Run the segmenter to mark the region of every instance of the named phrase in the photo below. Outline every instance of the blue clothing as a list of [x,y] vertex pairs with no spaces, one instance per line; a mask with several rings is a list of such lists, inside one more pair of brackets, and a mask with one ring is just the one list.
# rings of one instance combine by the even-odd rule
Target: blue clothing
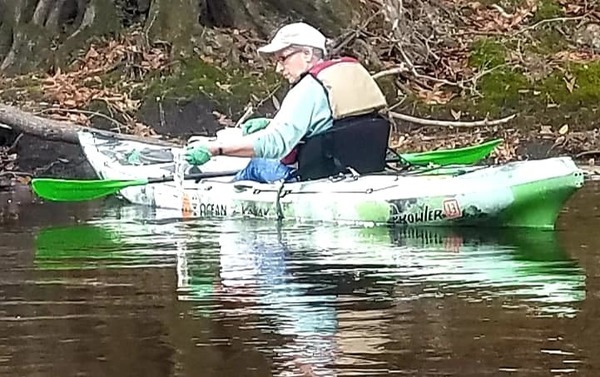
[[255,156],[260,158],[275,159],[281,159],[291,152],[304,136],[310,137],[323,132],[332,127],[333,123],[332,113],[327,94],[321,83],[311,76],[307,75],[291,88],[283,100],[280,108],[268,127],[253,134],[255,138],[253,144]]
[[264,183],[271,183],[282,180],[289,182],[296,180],[293,175],[295,169],[281,163],[280,160],[259,158],[253,158],[245,168],[236,174],[233,181],[248,180]]

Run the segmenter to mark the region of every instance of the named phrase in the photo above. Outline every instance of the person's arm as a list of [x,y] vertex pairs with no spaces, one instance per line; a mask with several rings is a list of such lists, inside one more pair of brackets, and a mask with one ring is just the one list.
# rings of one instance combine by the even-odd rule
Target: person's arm
[[241,157],[281,158],[288,154],[308,132],[311,125],[318,122],[325,123],[330,116],[330,112],[326,95],[322,87],[314,80],[303,80],[292,88],[283,101],[280,109],[267,128],[234,141],[228,142],[213,142],[206,146],[213,156],[222,155]]
[[221,143],[217,142],[211,142],[207,146],[212,156],[223,155],[238,157],[255,157],[254,148],[252,138],[248,137],[244,137],[234,142]]
[[285,98],[279,111],[266,129],[256,133],[253,144],[255,155],[264,158],[281,159],[291,152],[294,147],[311,131],[330,123],[331,113],[327,96],[325,91],[321,84],[309,77],[304,79],[295,86]]

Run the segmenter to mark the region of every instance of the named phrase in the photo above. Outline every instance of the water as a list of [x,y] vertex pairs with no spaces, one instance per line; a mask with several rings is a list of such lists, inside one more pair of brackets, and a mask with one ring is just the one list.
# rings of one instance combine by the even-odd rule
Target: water
[[0,207],[0,376],[357,376],[418,375],[422,376],[597,375],[600,325],[600,238],[596,237],[599,222],[600,185],[592,182],[577,194],[561,216],[558,232],[457,230],[319,227],[278,224],[264,221],[182,221],[167,213],[110,201],[96,203],[35,205],[24,191],[14,195],[11,202]]

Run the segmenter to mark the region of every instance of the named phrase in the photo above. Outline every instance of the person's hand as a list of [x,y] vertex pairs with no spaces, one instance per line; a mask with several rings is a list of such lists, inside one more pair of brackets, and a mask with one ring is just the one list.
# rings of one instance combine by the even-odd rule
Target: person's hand
[[270,121],[270,119],[266,118],[254,118],[248,120],[242,124],[241,129],[242,127],[242,134],[245,136],[253,133],[265,128],[269,125]]
[[202,145],[198,145],[194,146],[187,146],[185,153],[185,158],[187,162],[191,165],[203,165],[211,159],[212,155],[210,151],[206,146]]

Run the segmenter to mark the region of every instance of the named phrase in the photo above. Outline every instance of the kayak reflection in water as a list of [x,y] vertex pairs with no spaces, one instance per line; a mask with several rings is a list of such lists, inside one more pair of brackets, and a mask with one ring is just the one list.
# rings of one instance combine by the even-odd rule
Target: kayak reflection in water
[[[244,320],[246,327],[254,326],[265,334],[275,334],[283,337],[284,345],[266,351],[275,353],[275,365],[302,375],[333,375],[340,364],[356,362],[356,355],[375,355],[390,341],[388,320],[393,317],[391,310],[401,302],[411,311],[411,301],[431,299],[431,292],[469,298],[499,298],[505,302],[528,308],[530,315],[575,316],[579,303],[585,299],[585,273],[561,248],[553,234],[546,232],[492,232],[438,229],[343,228],[339,227],[275,228],[272,223],[225,221],[219,228],[219,271],[213,298],[218,301],[221,314]],[[364,326],[360,322],[369,319]]]
[[[534,316],[576,316],[586,296],[585,272],[561,247],[554,232],[484,230],[478,229],[408,228],[404,229],[292,225],[282,229],[268,221],[196,221],[126,222],[121,218],[112,222],[104,220],[71,226],[41,229],[36,238],[35,268],[40,269],[82,269],[103,266],[115,268],[128,267],[173,266],[173,251],[177,251],[178,300],[194,302],[194,312],[210,315],[210,324],[225,323],[237,334],[211,333],[207,345],[213,348],[215,338],[230,340],[244,338],[244,343],[273,357],[275,370],[303,375],[334,375],[335,368],[356,368],[377,357],[389,342],[399,338],[406,339],[405,347],[420,347],[421,341],[415,341],[413,324],[392,333],[390,329],[399,305],[406,316],[413,316],[420,303],[428,303],[441,317],[456,318],[457,314],[436,304],[457,300],[478,304],[482,299],[501,302],[503,307],[519,308]],[[416,336],[420,339],[425,331],[437,339],[450,338],[453,333],[423,319]],[[248,328],[253,333],[251,339],[245,338]]]

